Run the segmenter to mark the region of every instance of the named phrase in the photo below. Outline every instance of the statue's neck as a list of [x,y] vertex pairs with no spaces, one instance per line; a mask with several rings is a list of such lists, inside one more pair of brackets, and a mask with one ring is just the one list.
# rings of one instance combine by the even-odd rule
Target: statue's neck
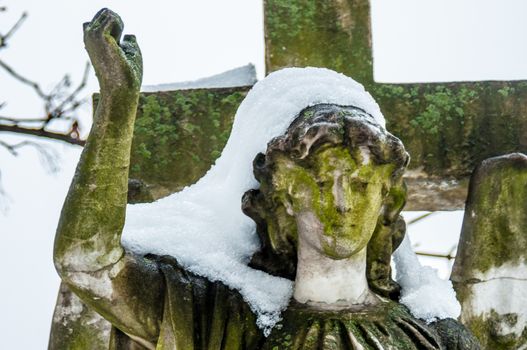
[[365,304],[371,304],[376,303],[377,299],[369,289],[366,277],[366,248],[351,257],[346,259],[336,260],[323,255],[303,239],[303,234],[299,233],[297,270],[294,291],[294,299],[299,302],[323,308],[343,308]]

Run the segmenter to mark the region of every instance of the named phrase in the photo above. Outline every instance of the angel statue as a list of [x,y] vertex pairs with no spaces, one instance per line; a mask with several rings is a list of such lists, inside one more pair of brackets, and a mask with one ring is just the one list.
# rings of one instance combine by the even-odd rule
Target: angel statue
[[405,202],[406,193],[402,175],[410,159],[401,141],[386,130],[380,108],[362,86],[348,77],[323,68],[293,68],[275,72],[256,84],[237,111],[231,136],[220,158],[207,174],[194,185],[151,204],[127,206],[127,187],[133,129],[142,77],[142,58],[135,36],[127,35],[121,40],[123,25],[118,15],[104,8],[84,28],[84,41],[100,84],[100,99],[94,117],[94,123],[63,207],[55,241],[54,262],[62,281],[88,306],[112,324],[111,349],[226,349],[479,349],[477,342],[463,326],[451,318],[426,323],[399,302],[400,287],[391,277],[390,258],[405,236],[405,224],[400,214]]

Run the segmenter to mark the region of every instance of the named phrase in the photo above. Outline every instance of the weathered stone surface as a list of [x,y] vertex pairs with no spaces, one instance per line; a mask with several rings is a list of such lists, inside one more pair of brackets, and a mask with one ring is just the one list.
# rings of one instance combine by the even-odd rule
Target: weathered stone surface
[[462,320],[480,340],[485,349],[518,349],[527,346],[527,208],[527,155],[517,153],[489,159],[476,168],[470,182],[466,209],[458,251],[451,277],[462,305]]
[[459,322],[451,318],[448,318],[433,322],[429,326],[436,331],[443,342],[444,348],[448,350],[480,349],[480,345],[477,339]]
[[[387,120],[387,129],[402,140],[412,158],[410,168],[421,174],[418,181],[409,181],[409,210],[450,210],[463,208],[466,179],[477,164],[486,158],[513,152],[527,152],[527,81],[406,84],[383,84],[374,82],[373,75],[369,0],[331,0],[327,1],[305,0],[265,0],[266,67],[268,72],[291,66],[315,66],[326,67],[343,73],[361,82],[378,102]],[[446,196],[442,195],[443,190],[449,192]],[[437,200],[433,199],[438,195],[443,198]]]
[[[292,302],[283,316],[283,320],[267,341],[263,349],[267,350],[306,349],[325,349],[338,350],[361,349],[425,349],[430,350],[447,348],[442,346],[442,340],[434,330],[423,322],[414,318],[403,305],[392,302],[388,302],[375,306],[367,306],[360,310],[353,312],[349,310],[340,311],[320,310],[309,308],[304,305]],[[471,347],[459,349],[477,349]]]
[[62,283],[59,292],[53,317],[52,325],[48,349],[53,350],[70,349],[94,350],[107,349],[109,345],[111,328],[111,324],[94,311],[87,306],[68,288],[66,284]]

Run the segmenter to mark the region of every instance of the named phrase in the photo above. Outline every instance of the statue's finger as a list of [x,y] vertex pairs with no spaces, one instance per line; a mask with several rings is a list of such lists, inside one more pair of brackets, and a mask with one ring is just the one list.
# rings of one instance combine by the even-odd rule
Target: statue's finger
[[126,57],[129,62],[133,66],[141,78],[142,75],[142,57],[140,49],[136,39],[135,35],[125,35],[121,44],[121,47]]
[[122,33],[124,28],[124,24],[121,18],[116,14],[112,12],[112,13],[104,30],[105,33],[109,33],[118,43],[120,41]]
[[124,24],[122,20],[118,14],[108,9],[104,13],[104,21],[105,22],[101,23],[103,33],[109,34],[118,42],[120,41],[122,33],[124,28]]
[[108,34],[118,42],[120,40],[124,27],[123,21],[118,14],[106,8],[101,10],[94,16],[93,20],[84,26],[84,30],[95,34]]

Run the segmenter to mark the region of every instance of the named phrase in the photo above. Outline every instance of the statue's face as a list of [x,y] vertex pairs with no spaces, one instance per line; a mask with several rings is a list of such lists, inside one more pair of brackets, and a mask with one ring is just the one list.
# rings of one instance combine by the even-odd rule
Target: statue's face
[[310,155],[308,160],[295,162],[285,157],[277,162],[273,178],[277,191],[278,200],[283,201],[289,215],[295,216],[299,232],[305,242],[325,255],[337,259],[347,258],[365,248],[374,231],[387,190],[388,179],[393,169],[392,164],[378,165],[368,161],[368,153],[361,153],[359,149],[353,158],[347,149],[340,147],[329,147],[318,151]]

